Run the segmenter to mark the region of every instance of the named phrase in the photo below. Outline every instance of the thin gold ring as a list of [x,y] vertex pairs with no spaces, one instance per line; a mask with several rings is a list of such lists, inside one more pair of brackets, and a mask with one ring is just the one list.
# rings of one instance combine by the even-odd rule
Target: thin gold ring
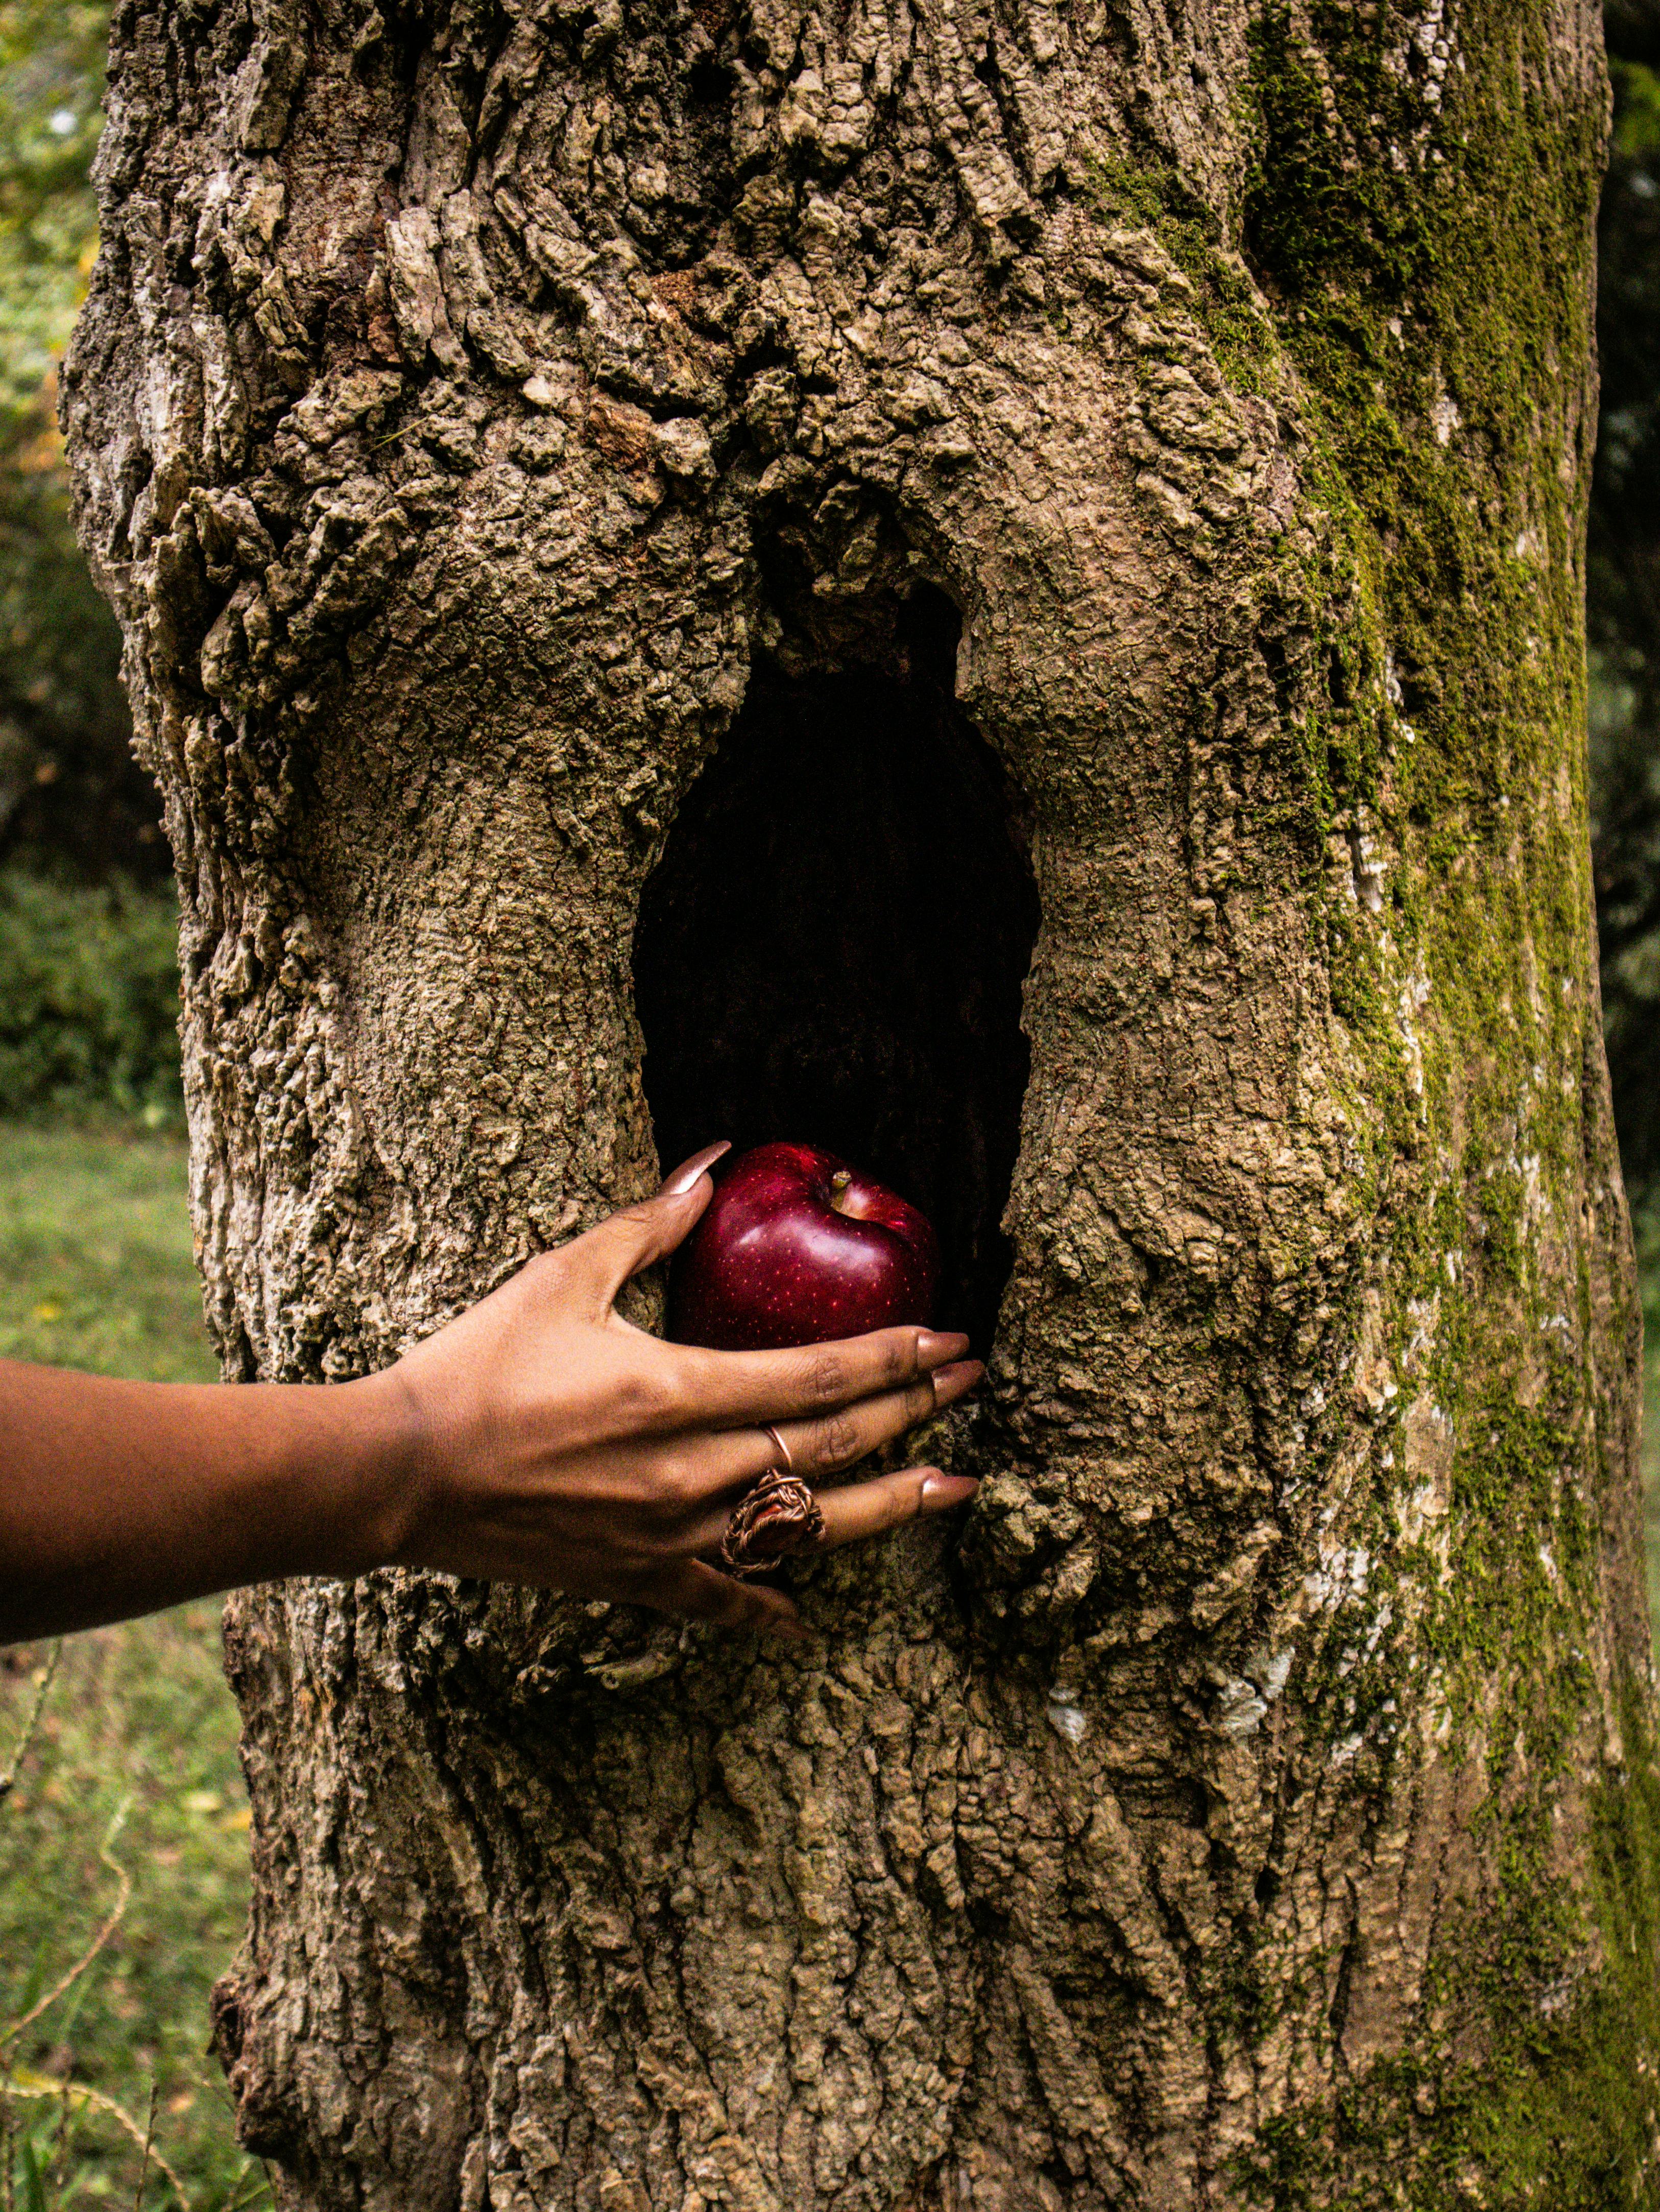
[[762,1432],[770,1438],[778,1454],[782,1470],[787,1474],[793,1474],[793,1458],[777,1425],[762,1424]]

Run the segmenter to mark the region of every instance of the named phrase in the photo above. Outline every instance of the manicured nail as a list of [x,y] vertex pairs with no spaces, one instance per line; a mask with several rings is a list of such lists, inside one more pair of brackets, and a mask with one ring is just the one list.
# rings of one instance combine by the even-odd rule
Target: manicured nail
[[688,1194],[714,1163],[732,1148],[730,1140],[720,1140],[706,1146],[691,1157],[669,1176],[660,1186],[658,1195],[673,1197]]
[[933,1369],[950,1360],[960,1358],[967,1350],[969,1340],[966,1334],[924,1330],[918,1336],[917,1348],[919,1364],[924,1369]]
[[982,1379],[985,1371],[984,1363],[977,1360],[957,1360],[934,1370],[930,1376],[936,1405],[954,1400],[965,1394]]
[[974,1478],[934,1473],[925,1478],[921,1486],[919,1512],[923,1516],[941,1513],[966,1503],[978,1491],[980,1483]]

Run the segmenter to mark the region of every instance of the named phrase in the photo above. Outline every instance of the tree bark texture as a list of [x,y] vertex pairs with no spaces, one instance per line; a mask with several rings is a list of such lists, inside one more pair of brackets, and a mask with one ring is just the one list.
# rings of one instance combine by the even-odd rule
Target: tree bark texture
[[227,1624],[255,1812],[253,1920],[216,2016],[245,2141],[275,2161],[281,2204],[378,2212],[1094,2212],[1094,2208],[1655,2203],[1657,1783],[1633,1459],[1638,1322],[1600,1038],[1584,821],[1582,530],[1590,436],[1591,234],[1606,89],[1590,0],[128,0],[117,9],[99,266],[64,381],[86,544],[122,619],[142,756],[162,784],[179,873],[194,1205],[209,1313],[230,1376],[342,1377],[373,1368],[706,1137],[841,1134],[941,1211],[960,1307],[994,1344],[988,1401],[930,1447],[986,1481],[968,1526],[797,1575],[820,1644],[803,1657],[525,1591],[396,1573],[244,1595]]

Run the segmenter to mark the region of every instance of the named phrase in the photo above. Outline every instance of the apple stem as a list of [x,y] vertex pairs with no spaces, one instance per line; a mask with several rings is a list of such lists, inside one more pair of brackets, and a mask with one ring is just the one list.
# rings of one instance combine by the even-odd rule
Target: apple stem
[[843,1203],[851,1176],[847,1170],[835,1171],[831,1179],[831,1202],[833,1208],[839,1212],[846,1212]]

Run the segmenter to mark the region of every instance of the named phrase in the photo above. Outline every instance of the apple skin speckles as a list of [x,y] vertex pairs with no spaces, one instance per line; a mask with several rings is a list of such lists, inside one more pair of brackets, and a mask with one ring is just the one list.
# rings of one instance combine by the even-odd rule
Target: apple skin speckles
[[920,1211],[833,1154],[807,1145],[780,1141],[728,1158],[717,1171],[715,1195],[671,1267],[669,1334],[676,1341],[727,1350],[775,1349],[848,1337],[888,1326],[930,1323],[939,1273],[938,1240]]

